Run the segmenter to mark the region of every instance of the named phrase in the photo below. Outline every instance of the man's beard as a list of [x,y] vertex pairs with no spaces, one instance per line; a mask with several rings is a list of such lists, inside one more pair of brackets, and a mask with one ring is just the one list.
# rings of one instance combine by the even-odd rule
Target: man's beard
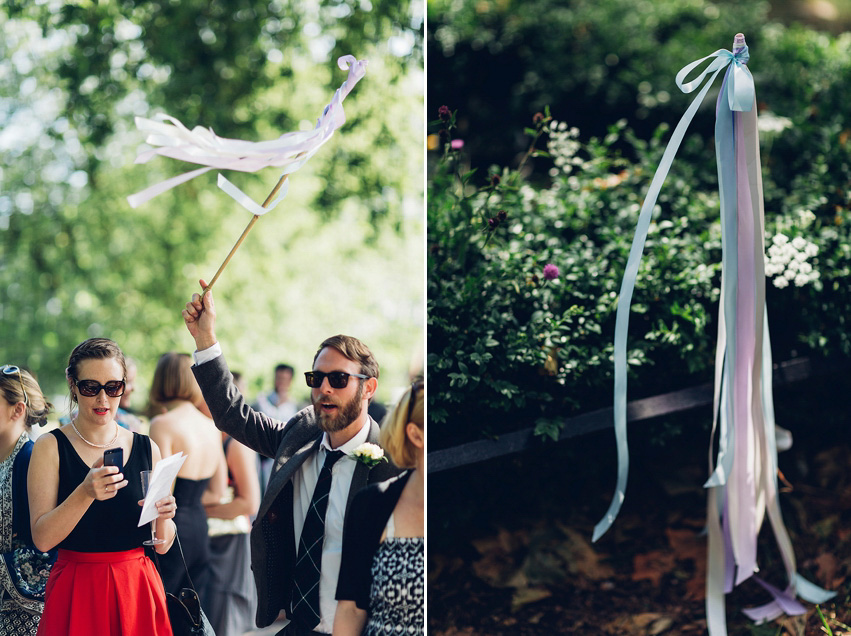
[[344,429],[361,415],[362,409],[362,397],[364,388],[364,384],[361,380],[356,395],[348,402],[337,406],[335,415],[326,414],[321,408],[322,396],[313,402],[314,411],[317,415],[318,423],[320,429],[328,433],[332,433],[340,431]]

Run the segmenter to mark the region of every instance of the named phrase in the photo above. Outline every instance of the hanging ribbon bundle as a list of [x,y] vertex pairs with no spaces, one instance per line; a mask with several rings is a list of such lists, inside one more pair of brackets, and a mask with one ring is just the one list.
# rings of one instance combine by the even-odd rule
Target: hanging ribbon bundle
[[[598,540],[613,523],[624,500],[628,470],[626,427],[627,364],[626,349],[630,304],[654,206],[677,151],[696,112],[720,71],[727,68],[716,105],[715,146],[719,182],[722,237],[722,274],[715,379],[713,426],[709,455],[708,503],[707,507],[708,551],[706,602],[708,628],[711,636],[726,635],[725,594],[757,572],[757,536],[767,513],[786,570],[787,586],[782,590],[754,576],[774,599],[762,607],[744,610],[749,617],[759,623],[785,614],[794,615],[806,612],[795,596],[812,603],[822,603],[835,596],[797,575],[793,549],[781,517],[777,495],[777,455],[772,390],[772,365],[765,300],[764,243],[764,217],[755,92],[752,76],[746,65],[750,58],[743,34],[736,35],[732,52],[721,49],[680,69],[676,77],[677,86],[685,93],[698,92],[673,132],[643,203],[622,282],[616,317],[614,349],[614,423],[618,460],[616,490],[608,511],[594,529],[593,540]],[[686,77],[707,60],[712,60],[695,81],[685,82]],[[719,438],[717,460],[712,452],[716,430]]]
[[158,155],[206,166],[163,181],[126,198],[133,208],[174,187],[214,169],[254,172],[270,166],[282,167],[283,171],[276,185],[262,204],[258,204],[222,175],[218,174],[218,187],[254,215],[227,257],[205,290],[211,288],[258,218],[278,205],[288,192],[288,176],[304,165],[346,120],[342,102],[366,72],[367,61],[347,55],[336,60],[339,68],[348,71],[348,76],[321,114],[314,129],[309,131],[285,133],[275,140],[254,142],[218,137],[213,130],[197,126],[190,131],[179,120],[161,113],[155,120],[136,117],[137,129],[148,134],[146,143],[154,147],[138,153],[135,163],[145,163]]

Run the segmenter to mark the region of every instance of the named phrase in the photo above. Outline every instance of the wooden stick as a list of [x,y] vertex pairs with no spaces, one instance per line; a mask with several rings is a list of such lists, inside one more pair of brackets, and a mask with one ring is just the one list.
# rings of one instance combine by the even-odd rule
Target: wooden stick
[[[210,290],[221,274],[253,226],[260,217],[260,215],[253,215],[250,221],[218,270],[210,282],[202,292],[202,298],[205,293]],[[288,178],[289,174],[284,174],[267,197],[261,207],[266,208],[271,202],[274,197],[278,192]]]

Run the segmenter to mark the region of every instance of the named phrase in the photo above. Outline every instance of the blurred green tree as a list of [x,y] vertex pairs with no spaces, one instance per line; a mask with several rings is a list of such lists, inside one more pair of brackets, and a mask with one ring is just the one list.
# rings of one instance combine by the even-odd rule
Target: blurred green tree
[[[352,333],[369,343],[394,382],[402,384],[412,353],[422,341],[423,319],[422,101],[423,95],[422,9],[415,2],[377,1],[367,4],[335,0],[289,2],[223,1],[11,2],[0,9],[0,351],[4,360],[33,368],[49,391],[62,391],[62,370],[72,347],[91,335],[109,335],[140,363],[143,384],[160,352],[191,347],[179,313],[201,276],[210,279],[251,216],[216,189],[212,173],[164,194],[133,211],[124,197],[188,168],[165,158],[134,167],[135,150],[142,142],[132,118],[166,111],[188,126],[212,127],[218,135],[252,140],[269,139],[292,130],[309,128],[346,76],[336,67],[336,56],[349,53],[370,62],[366,76],[345,102],[347,124],[293,179],[288,200],[259,223],[216,286],[221,336],[232,365],[244,371],[255,389],[267,379],[275,363],[284,359],[308,369],[316,345],[331,332]],[[232,176],[240,187],[261,201],[277,180],[276,173]]]

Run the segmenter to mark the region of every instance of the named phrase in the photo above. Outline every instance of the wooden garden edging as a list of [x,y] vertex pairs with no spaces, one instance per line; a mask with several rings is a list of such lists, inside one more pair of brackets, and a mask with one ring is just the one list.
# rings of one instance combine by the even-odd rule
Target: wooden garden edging
[[[427,453],[427,470],[429,474],[479,462],[533,448],[542,442],[534,436],[534,426],[500,436],[493,440],[481,440]],[[636,422],[712,404],[713,397],[713,384],[707,383],[693,387],[629,402],[627,406],[627,422]],[[812,360],[808,358],[798,358],[774,365],[774,389],[784,385],[851,368],[851,360]],[[613,426],[613,407],[608,407],[576,416],[565,420],[558,441],[597,431]]]

